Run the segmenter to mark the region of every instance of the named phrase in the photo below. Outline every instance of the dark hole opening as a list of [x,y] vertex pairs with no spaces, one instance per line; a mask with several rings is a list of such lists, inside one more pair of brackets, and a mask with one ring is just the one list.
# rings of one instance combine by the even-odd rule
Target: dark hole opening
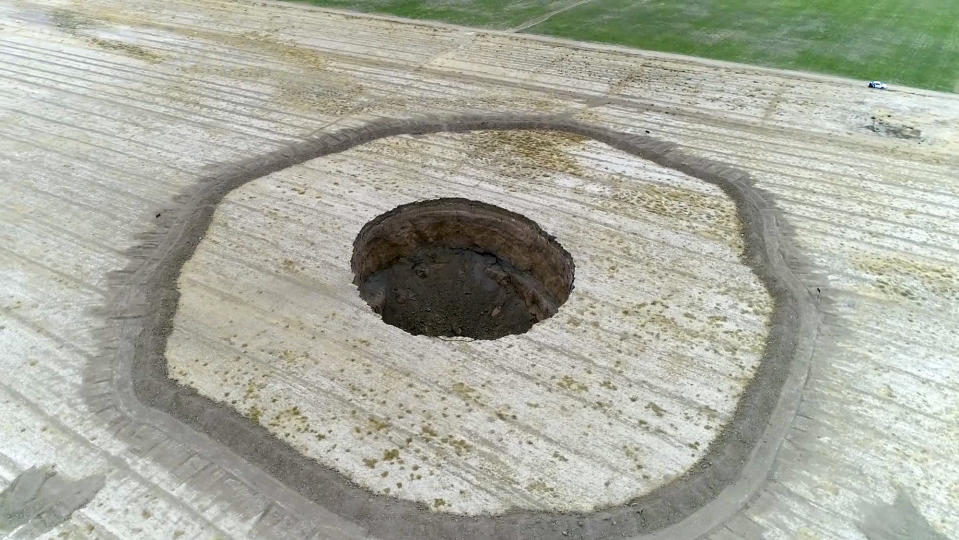
[[465,199],[439,199],[403,205],[375,218],[364,226],[355,241],[351,264],[361,297],[388,323],[415,335],[471,337],[477,339],[492,339],[526,332],[535,324],[553,315],[567,299],[573,287],[574,265],[571,257],[556,240],[528,218],[495,206]]

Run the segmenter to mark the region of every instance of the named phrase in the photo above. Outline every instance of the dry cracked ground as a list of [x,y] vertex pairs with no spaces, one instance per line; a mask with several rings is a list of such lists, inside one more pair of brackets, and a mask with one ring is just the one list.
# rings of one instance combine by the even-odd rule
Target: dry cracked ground
[[[950,538],[959,536],[959,262],[959,96],[902,88],[876,93],[853,81],[541,38],[338,13],[284,2],[22,1],[0,4],[0,416],[0,533],[16,537],[126,538],[307,537],[324,538],[702,536],[713,538]],[[575,263],[574,289],[556,313],[523,333],[490,340],[414,335],[384,323],[358,294],[351,266],[355,238],[367,222],[402,204],[448,196],[480,201],[526,216],[562,245]],[[642,142],[645,153],[567,129],[473,129],[453,132],[451,117],[542,118]],[[400,119],[430,124],[431,128],[347,141],[327,156],[295,150]],[[164,346],[147,360],[170,377],[152,386],[141,381],[140,346],[158,334]],[[757,441],[723,455],[735,418],[755,424]],[[802,338],[774,377],[763,375],[776,343],[796,334]],[[734,479],[696,484],[699,472],[724,459],[737,461]],[[154,277],[176,258],[172,296],[154,294]],[[745,183],[742,192],[688,168],[691,162]],[[785,269],[791,289],[762,273],[763,264]],[[786,325],[775,314],[796,304],[805,315]],[[696,498],[662,497],[664,485],[696,491]],[[758,394],[768,406],[762,411],[741,405]],[[214,424],[238,427],[230,437]]]

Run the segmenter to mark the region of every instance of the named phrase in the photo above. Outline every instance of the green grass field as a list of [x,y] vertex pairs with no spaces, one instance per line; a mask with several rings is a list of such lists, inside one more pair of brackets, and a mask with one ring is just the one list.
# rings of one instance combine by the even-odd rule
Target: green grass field
[[574,2],[574,0],[521,0],[517,1],[499,0],[454,0],[442,1],[420,0],[306,0],[312,4],[356,11],[380,13],[418,19],[425,19],[463,25],[499,29],[513,28],[526,21],[561,8]]
[[[959,91],[959,0],[649,0],[594,0],[557,14],[523,32],[622,45],[774,67],[829,73],[862,79],[881,79],[892,83],[953,92]],[[575,0],[514,1],[496,0],[308,0],[319,5],[498,29],[509,29],[568,5]]]

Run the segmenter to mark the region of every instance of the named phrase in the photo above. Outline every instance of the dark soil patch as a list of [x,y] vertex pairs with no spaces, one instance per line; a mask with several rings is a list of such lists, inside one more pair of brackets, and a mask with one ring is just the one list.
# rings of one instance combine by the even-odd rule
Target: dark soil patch
[[871,116],[871,123],[866,126],[866,129],[881,135],[900,139],[913,140],[917,140],[921,138],[921,130],[914,127],[903,124],[896,123],[891,119],[891,115],[885,115],[885,117],[881,116]]
[[477,339],[493,339],[526,332],[536,323],[553,315],[572,290],[573,266],[571,257],[555,240],[527,218],[491,205],[463,199],[440,199],[404,205],[373,220],[361,231],[354,245],[353,267],[361,296],[385,322],[415,335],[471,337]]
[[479,339],[495,339],[506,335],[525,333],[538,321],[537,314],[532,312],[524,299],[534,295],[544,296],[543,288],[527,273],[519,271],[494,255],[463,249],[435,247],[424,249],[408,257],[401,258],[393,265],[372,275],[360,285],[360,295],[387,323],[415,335],[444,336],[467,336]]

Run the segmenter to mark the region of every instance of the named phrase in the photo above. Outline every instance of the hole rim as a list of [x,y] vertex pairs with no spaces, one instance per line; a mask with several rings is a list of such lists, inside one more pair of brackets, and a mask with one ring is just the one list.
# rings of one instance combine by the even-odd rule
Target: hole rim
[[[530,218],[522,214],[487,202],[459,197],[440,197],[413,201],[399,205],[367,221],[354,239],[350,267],[354,275],[353,283],[359,290],[361,297],[384,322],[410,334],[432,337],[466,337],[479,340],[488,340],[527,333],[535,325],[555,315],[575,290],[575,262],[571,253],[551,234]],[[413,257],[432,248],[462,249],[482,255],[490,255],[519,273],[509,276],[523,278],[534,285],[524,289],[527,294],[516,294],[530,312],[532,321],[528,326],[484,336],[462,334],[436,334],[429,332],[418,332],[386,320],[382,312],[364,293],[364,284],[379,272],[388,270],[405,258]]]

